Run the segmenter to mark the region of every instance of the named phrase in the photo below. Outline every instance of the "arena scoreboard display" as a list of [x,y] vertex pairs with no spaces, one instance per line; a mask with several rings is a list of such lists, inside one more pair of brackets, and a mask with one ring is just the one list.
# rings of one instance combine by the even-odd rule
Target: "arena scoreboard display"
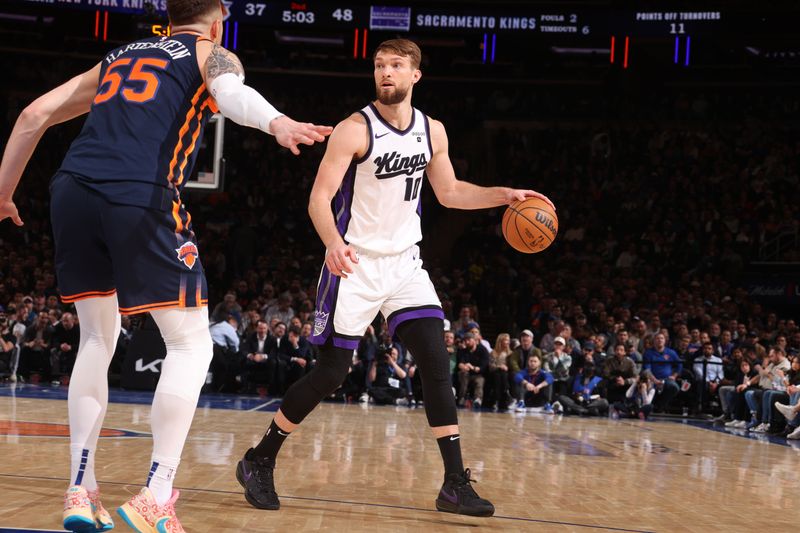
[[[553,35],[581,37],[614,35],[649,36],[714,33],[736,33],[746,28],[766,30],[776,19],[720,10],[638,10],[546,8],[534,5],[468,4],[436,6],[432,3],[408,5],[376,5],[321,1],[282,1],[222,0],[228,12],[226,19],[237,23],[278,29],[297,28],[332,30],[368,29],[372,31],[427,33],[451,32],[466,33],[509,33],[535,35]],[[145,16],[160,20],[162,26],[166,26],[166,0],[15,0],[11,3],[41,6],[41,8],[87,10]]]

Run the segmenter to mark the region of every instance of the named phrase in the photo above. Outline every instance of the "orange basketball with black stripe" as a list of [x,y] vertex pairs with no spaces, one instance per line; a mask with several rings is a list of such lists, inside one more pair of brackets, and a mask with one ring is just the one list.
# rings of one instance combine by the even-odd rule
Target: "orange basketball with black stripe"
[[535,196],[524,200],[512,203],[506,210],[502,219],[502,231],[506,240],[515,250],[525,253],[538,253],[549,247],[555,241],[558,231],[558,219],[554,209],[545,201]]

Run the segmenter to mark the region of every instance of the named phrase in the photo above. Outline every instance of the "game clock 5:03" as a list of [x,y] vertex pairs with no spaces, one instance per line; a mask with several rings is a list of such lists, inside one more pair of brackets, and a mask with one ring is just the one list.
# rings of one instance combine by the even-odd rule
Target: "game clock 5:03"
[[240,16],[263,24],[274,25],[319,25],[335,28],[353,26],[358,17],[355,9],[336,6],[336,4],[311,7],[310,2],[289,2],[277,4],[268,2],[248,2],[234,5],[233,17]]

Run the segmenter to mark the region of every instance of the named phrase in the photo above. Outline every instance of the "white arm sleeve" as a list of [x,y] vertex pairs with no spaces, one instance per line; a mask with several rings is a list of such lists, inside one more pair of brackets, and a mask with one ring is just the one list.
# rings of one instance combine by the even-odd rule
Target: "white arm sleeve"
[[255,90],[243,83],[245,77],[229,72],[217,77],[211,82],[209,89],[216,102],[221,113],[226,117],[241,125],[259,129],[269,134],[273,134],[269,127],[271,121],[284,115],[278,111],[262,96]]

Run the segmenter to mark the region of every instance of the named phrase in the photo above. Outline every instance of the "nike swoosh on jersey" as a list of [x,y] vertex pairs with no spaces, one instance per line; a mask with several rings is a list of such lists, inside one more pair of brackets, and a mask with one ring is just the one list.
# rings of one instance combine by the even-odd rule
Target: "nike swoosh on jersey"
[[383,137],[384,136],[388,135],[391,132],[386,132],[382,134],[380,134],[380,135],[376,133],[375,135],[375,139],[379,139]]

